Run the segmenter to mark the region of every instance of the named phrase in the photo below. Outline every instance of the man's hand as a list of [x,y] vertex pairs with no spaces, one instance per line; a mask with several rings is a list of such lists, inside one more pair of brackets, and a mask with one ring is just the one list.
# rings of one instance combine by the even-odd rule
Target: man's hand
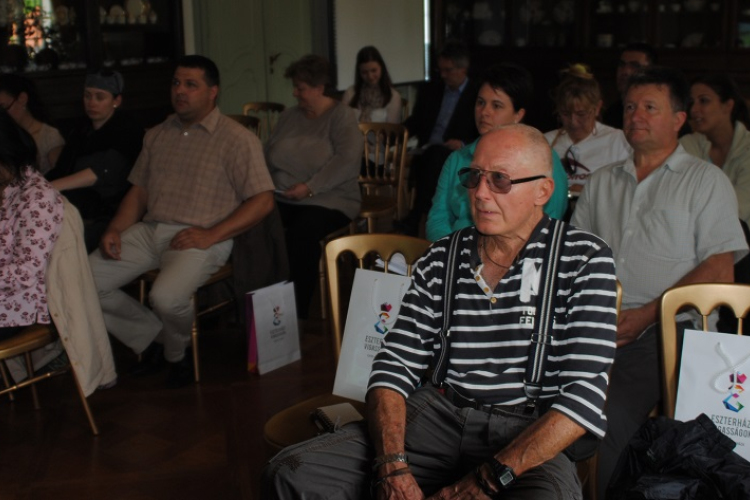
[[621,311],[618,318],[617,339],[616,343],[618,347],[622,347],[635,341],[649,326],[657,321],[656,314],[656,303],[650,303],[640,307]]
[[464,146],[463,142],[457,139],[450,139],[443,144],[444,146],[453,151],[460,149]]
[[309,197],[312,193],[308,186],[304,183],[297,183],[286,190],[281,194],[286,198],[294,200],[300,200],[304,198]]
[[470,472],[457,482],[443,488],[427,499],[428,500],[467,499],[477,499],[486,500],[488,497],[483,492],[477,482],[474,473]]
[[[415,479],[412,474],[406,474],[388,478],[385,482],[379,485],[375,493],[376,499],[381,500],[423,500],[424,496]],[[383,470],[389,470],[386,464]]]
[[185,250],[195,248],[203,250],[207,249],[216,243],[211,230],[197,227],[191,227],[179,231],[173,238],[170,243],[170,249],[177,250]]
[[116,260],[121,260],[121,243],[120,232],[112,229],[107,229],[100,240],[100,249],[105,258],[108,258]]

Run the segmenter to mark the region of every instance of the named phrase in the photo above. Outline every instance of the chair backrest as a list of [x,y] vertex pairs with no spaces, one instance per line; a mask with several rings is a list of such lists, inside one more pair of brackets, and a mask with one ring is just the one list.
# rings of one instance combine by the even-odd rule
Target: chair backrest
[[382,123],[360,123],[359,128],[363,135],[364,145],[363,167],[359,180],[365,196],[387,196],[395,199],[397,208],[397,218],[403,218],[408,210],[406,199],[406,184],[405,179],[408,133],[407,128],[400,124]]
[[663,294],[661,301],[661,326],[662,330],[661,341],[663,405],[662,411],[665,416],[674,418],[677,391],[679,359],[676,316],[678,312],[688,307],[695,309],[702,317],[702,331],[708,331],[708,317],[712,311],[721,306],[725,306],[732,310],[738,321],[737,333],[742,336],[742,320],[750,311],[750,286],[741,284],[729,283],[701,283],[675,287],[668,290]]
[[401,118],[402,122],[406,120],[409,116],[409,100],[405,98],[401,97]]
[[232,119],[250,130],[257,135],[259,134],[260,119],[256,117],[237,114],[230,114],[226,116]]
[[359,268],[364,268],[366,256],[375,253],[386,263],[383,272],[388,272],[388,264],[393,256],[398,253],[403,255],[407,264],[407,275],[411,276],[412,266],[427,250],[431,243],[426,240],[403,235],[391,234],[358,234],[338,238],[329,242],[325,247],[328,287],[330,298],[332,323],[334,335],[334,351],[337,362],[340,353],[343,331],[341,290],[339,280],[338,260],[341,255],[348,252],[352,253],[357,260]]
[[266,142],[274,128],[278,120],[279,114],[285,110],[285,105],[280,103],[268,102],[248,102],[243,105],[243,115],[256,117],[259,121],[258,134],[262,141]]

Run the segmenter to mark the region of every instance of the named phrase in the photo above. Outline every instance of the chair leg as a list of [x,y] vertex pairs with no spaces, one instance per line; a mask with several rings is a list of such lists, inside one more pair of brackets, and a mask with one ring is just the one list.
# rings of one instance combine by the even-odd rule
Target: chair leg
[[82,389],[74,369],[70,366],[70,370],[75,384],[85,412],[89,422],[92,432],[93,436],[98,436],[99,434],[98,428],[94,419],[93,414],[90,408],[86,397]]
[[193,294],[191,299],[194,315],[191,332],[193,360],[194,368],[194,379],[197,384],[200,380],[199,361],[199,342],[198,338],[199,332],[197,305],[196,294]]
[[324,250],[319,261],[319,288],[320,292],[321,314],[323,320],[327,319],[327,303],[326,296],[327,288],[326,284],[325,253]]
[[[0,361],[0,373],[2,376],[3,382],[6,388],[10,387],[10,383],[6,369],[5,361]],[[7,394],[11,402],[15,401],[14,393],[12,391]]]
[[[33,363],[30,352],[26,352],[25,355],[27,374],[27,376],[30,380],[34,375]],[[40,407],[37,391],[35,384],[31,384],[30,388],[32,393],[34,408],[39,411]]]

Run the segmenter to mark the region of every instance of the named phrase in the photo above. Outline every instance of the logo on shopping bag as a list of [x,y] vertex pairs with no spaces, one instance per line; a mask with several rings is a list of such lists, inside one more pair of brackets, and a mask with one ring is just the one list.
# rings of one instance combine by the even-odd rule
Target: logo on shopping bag
[[384,303],[380,305],[380,311],[378,314],[378,319],[374,326],[375,331],[380,334],[385,335],[389,330],[386,324],[391,318],[390,313],[392,305],[388,303]]
[[730,382],[731,384],[728,389],[729,395],[722,401],[726,409],[737,413],[741,411],[745,406],[738,400],[744,391],[744,384],[748,377],[743,373],[736,372],[729,375]]
[[274,326],[277,326],[281,324],[282,321],[280,317],[284,315],[281,311],[281,305],[277,305],[273,307],[273,318],[272,322]]

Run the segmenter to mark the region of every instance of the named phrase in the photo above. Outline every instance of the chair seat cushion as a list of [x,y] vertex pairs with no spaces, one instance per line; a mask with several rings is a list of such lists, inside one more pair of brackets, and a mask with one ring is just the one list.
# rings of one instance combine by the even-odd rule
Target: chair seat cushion
[[288,446],[299,443],[317,436],[321,432],[309,415],[318,408],[340,403],[349,402],[363,415],[365,414],[365,404],[330,394],[324,394],[306,400],[280,411],[267,421],[264,428],[264,439],[270,448],[275,453]]

